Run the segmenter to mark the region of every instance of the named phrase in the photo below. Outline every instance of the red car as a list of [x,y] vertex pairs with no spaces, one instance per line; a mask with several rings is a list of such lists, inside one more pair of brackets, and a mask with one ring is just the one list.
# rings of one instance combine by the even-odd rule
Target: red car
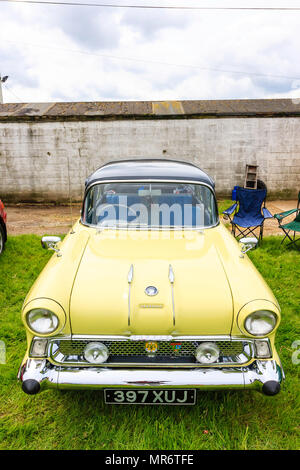
[[7,234],[6,225],[7,215],[4,208],[4,205],[0,199],[0,254],[1,254],[4,248],[5,243],[7,239]]

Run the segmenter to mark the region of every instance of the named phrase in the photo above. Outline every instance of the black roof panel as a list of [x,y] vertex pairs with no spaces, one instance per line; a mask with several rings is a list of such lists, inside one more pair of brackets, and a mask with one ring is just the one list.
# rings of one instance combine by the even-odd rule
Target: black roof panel
[[88,177],[85,183],[86,185],[86,189],[92,184],[96,182],[101,182],[107,180],[139,180],[143,179],[156,180],[168,180],[172,181],[177,180],[182,180],[193,181],[207,184],[214,190],[214,182],[206,173],[196,166],[190,163],[186,162],[162,159],[137,159],[135,160],[124,160],[111,162],[101,167]]

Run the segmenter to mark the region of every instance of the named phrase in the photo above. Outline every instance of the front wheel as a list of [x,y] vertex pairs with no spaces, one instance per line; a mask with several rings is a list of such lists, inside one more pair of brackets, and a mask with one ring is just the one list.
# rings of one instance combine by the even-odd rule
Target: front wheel
[[1,224],[0,225],[0,255],[3,251],[5,246],[5,235],[4,230]]

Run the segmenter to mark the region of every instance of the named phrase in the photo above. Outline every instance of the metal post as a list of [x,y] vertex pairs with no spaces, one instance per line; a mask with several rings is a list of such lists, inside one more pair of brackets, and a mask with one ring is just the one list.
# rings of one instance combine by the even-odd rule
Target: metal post
[[3,98],[2,87],[2,83],[4,83],[8,78],[8,76],[6,76],[2,77],[0,73],[0,104],[3,104]]

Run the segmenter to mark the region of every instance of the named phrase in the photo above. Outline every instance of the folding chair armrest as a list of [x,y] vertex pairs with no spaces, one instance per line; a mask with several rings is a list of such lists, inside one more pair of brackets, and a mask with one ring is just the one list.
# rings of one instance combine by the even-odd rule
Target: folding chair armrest
[[263,215],[265,219],[269,218],[273,218],[273,216],[267,208],[263,207],[262,209]]
[[227,215],[231,215],[235,210],[237,206],[237,203],[235,203],[227,209],[222,212],[223,214]]
[[291,210],[290,210],[280,213],[274,215],[274,219],[275,218],[279,221],[283,220],[286,217],[298,211],[298,209],[293,209]]

